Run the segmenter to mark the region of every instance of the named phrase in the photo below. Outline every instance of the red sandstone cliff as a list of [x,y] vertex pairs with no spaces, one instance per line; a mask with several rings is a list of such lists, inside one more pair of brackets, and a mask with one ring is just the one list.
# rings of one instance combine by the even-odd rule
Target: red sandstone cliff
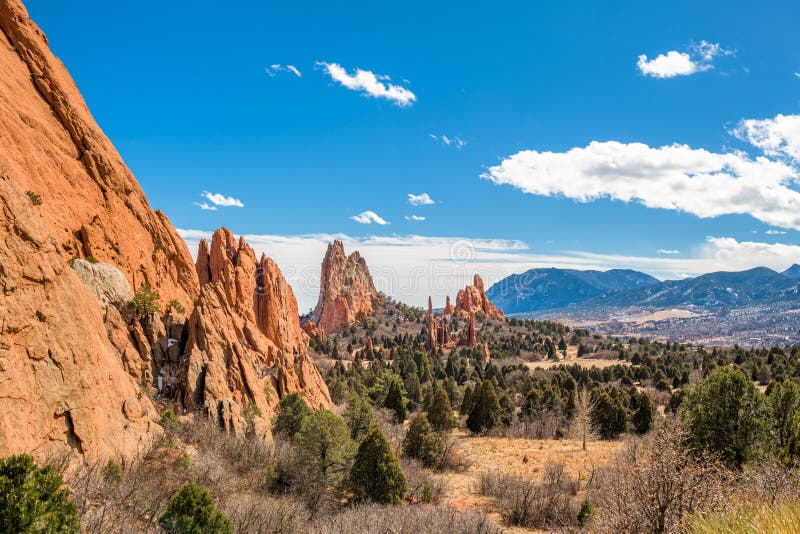
[[455,308],[457,312],[465,314],[473,314],[479,311],[483,313],[490,318],[504,319],[504,314],[492,304],[486,296],[482,279],[477,273],[474,277],[473,285],[468,285],[457,293]]
[[346,257],[342,241],[335,240],[329,245],[322,263],[320,282],[320,292],[318,302],[310,318],[323,333],[329,333],[340,326],[354,323],[359,317],[372,315],[374,302],[378,295],[365,261],[356,250]]
[[196,267],[199,278],[203,283],[198,301],[189,321],[189,338],[183,371],[186,386],[185,401],[188,409],[201,409],[227,429],[236,433],[251,432],[263,437],[269,434],[269,423],[281,396],[298,390],[312,408],[328,408],[332,404],[327,387],[307,352],[308,338],[300,327],[295,297],[276,264],[264,255],[257,261],[254,251],[242,238],[237,242],[230,230],[222,228],[214,232],[210,246],[204,239],[200,244]]

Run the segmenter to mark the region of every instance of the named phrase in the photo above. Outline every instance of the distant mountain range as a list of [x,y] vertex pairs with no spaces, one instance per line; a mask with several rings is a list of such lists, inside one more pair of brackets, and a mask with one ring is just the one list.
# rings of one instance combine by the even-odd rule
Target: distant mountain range
[[660,281],[646,274],[632,270],[586,271],[550,268],[530,270],[524,273],[510,276],[494,284],[487,292],[489,299],[506,314],[520,314],[568,308],[576,309],[653,308],[695,307],[707,309],[718,309],[779,303],[797,299],[800,292],[800,265],[795,265],[780,273],[764,267],[760,267],[739,272],[717,272],[680,280]]

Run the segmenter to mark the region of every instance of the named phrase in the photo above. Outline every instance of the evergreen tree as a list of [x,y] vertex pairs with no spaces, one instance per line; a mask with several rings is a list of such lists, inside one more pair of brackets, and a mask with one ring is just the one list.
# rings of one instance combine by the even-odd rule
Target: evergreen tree
[[443,441],[432,429],[428,420],[424,414],[417,414],[411,421],[409,429],[403,441],[403,455],[410,458],[418,459],[427,467],[435,468],[439,464],[443,450]]
[[293,451],[293,461],[299,472],[303,473],[306,479],[300,482],[304,484],[312,484],[324,487],[336,486],[344,480],[351,463],[355,445],[351,438],[351,433],[344,421],[339,417],[327,410],[321,410],[312,413],[304,418],[300,430],[295,437]]
[[448,432],[457,426],[457,422],[453,412],[447,392],[442,388],[437,388],[430,407],[427,413],[427,418],[433,429],[439,432]]
[[350,431],[351,440],[360,441],[366,435],[373,422],[373,416],[371,408],[368,402],[361,395],[353,395],[348,399],[348,403],[343,413],[343,417]]
[[398,460],[391,450],[388,442],[378,427],[374,425],[360,446],[350,473],[350,480],[353,490],[360,499],[373,501],[382,504],[396,504],[401,502],[406,492],[406,479],[400,467]]
[[720,454],[723,460],[732,465],[740,466],[747,462],[762,459],[769,447],[769,411],[764,395],[760,393],[751,380],[740,369],[726,366],[717,368],[705,378],[698,381],[688,392],[680,412],[681,416],[689,425],[692,444],[699,450],[707,449],[711,452]]
[[778,457],[788,464],[800,459],[800,408],[800,388],[793,380],[774,384],[768,391],[767,397],[771,411],[773,427],[778,449]]
[[216,508],[208,491],[193,483],[187,483],[172,498],[166,512],[159,518],[159,525],[169,534],[230,534],[232,530],[228,518]]
[[384,403],[384,407],[393,411],[396,422],[401,423],[406,419],[407,415],[406,401],[404,397],[402,387],[399,379],[391,381]]
[[292,438],[299,432],[303,419],[311,413],[305,401],[296,391],[285,396],[279,401],[278,408],[278,412],[273,419],[273,432]]
[[29,455],[16,455],[0,459],[0,532],[17,533],[77,533],[79,529],[75,505],[70,498],[69,491],[63,488],[63,478],[49,467],[39,468]]
[[487,430],[491,430],[499,421],[500,411],[500,404],[493,385],[490,380],[484,380],[481,384],[479,390],[476,385],[477,392],[473,396],[473,403],[466,423],[468,428],[474,433],[479,433]]
[[472,406],[473,396],[473,390],[468,384],[465,388],[460,408],[460,415],[467,415],[470,411]]
[[597,430],[601,438],[606,439],[614,439],[627,430],[627,415],[625,406],[622,405],[618,399],[613,398],[604,390],[600,389],[596,395],[593,404],[592,416],[593,418],[593,425]]
[[632,420],[634,431],[638,434],[646,434],[652,427],[654,417],[656,408],[651,396],[644,391],[639,397],[637,410],[632,414]]

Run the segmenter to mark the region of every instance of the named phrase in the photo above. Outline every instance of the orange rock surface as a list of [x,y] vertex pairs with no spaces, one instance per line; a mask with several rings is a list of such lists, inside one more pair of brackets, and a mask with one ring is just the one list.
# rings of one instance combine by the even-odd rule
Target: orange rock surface
[[237,241],[228,229],[222,228],[213,233],[211,244],[201,240],[196,266],[199,278],[203,283],[197,303],[189,319],[189,338],[183,371],[186,386],[185,401],[188,409],[201,409],[227,429],[238,434],[251,432],[264,437],[269,435],[269,424],[279,399],[287,393],[299,391],[311,408],[329,408],[332,404],[327,387],[307,352],[308,338],[300,327],[295,297],[277,265],[264,255],[257,261],[254,251],[242,238]]
[[483,313],[489,318],[504,319],[504,314],[492,304],[486,296],[482,279],[478,274],[474,275],[473,285],[468,285],[457,293],[455,309],[456,307],[457,312],[464,314],[473,314],[479,311]]
[[310,318],[325,334],[330,333],[340,326],[351,324],[360,317],[372,315],[373,309],[373,302],[378,295],[364,258],[356,250],[346,257],[342,241],[335,240],[329,245],[322,263],[320,282],[320,292],[318,302]]

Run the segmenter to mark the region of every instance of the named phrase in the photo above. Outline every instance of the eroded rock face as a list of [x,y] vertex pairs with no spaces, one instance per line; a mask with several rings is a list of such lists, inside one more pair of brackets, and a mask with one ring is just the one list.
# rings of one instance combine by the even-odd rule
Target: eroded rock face
[[340,326],[351,324],[359,318],[371,315],[373,311],[373,302],[378,295],[364,258],[356,250],[346,257],[342,241],[335,240],[329,245],[321,267],[320,292],[318,302],[310,318],[324,333],[328,334]]
[[163,213],[153,211],[137,181],[93,118],[75,84],[64,66],[49,50],[46,37],[30,18],[20,0],[3,0],[0,4],[0,150],[0,164],[5,167],[8,175],[24,189],[40,195],[42,207],[38,212],[48,233],[59,246],[59,253],[67,259],[90,257],[121,269],[134,291],[145,281],[159,292],[163,303],[175,299],[188,308],[198,294],[199,288],[188,249]]
[[237,434],[252,433],[265,438],[270,433],[269,424],[279,399],[287,393],[298,391],[313,409],[327,408],[332,405],[327,387],[307,352],[308,338],[300,327],[296,300],[293,293],[276,264],[264,255],[257,262],[253,249],[242,239],[237,241],[229,230],[222,228],[213,233],[211,244],[201,240],[196,266],[199,278],[204,281],[195,307],[189,319],[189,338],[182,373],[186,388],[184,400],[188,409],[201,409],[225,428]]
[[[118,309],[144,281],[159,292],[162,304],[174,299],[189,308],[200,290],[188,250],[164,214],[152,211],[140,187],[116,151],[95,122],[63,64],[50,52],[45,36],[30,19],[20,0],[1,0],[0,9],[0,277],[0,455],[26,451],[43,460],[48,454],[74,450],[76,459],[132,461],[161,434],[156,411],[141,388],[148,383],[152,366],[138,346],[136,327]],[[92,258],[111,267],[78,263],[81,276],[67,264],[72,257]],[[159,332],[141,331],[141,339],[152,345],[162,339],[151,336]]]
[[[113,458],[118,461],[132,461],[145,451],[162,432],[155,408],[128,371],[126,361],[138,369],[140,357],[127,336],[127,328],[112,305],[104,312],[94,293],[69,266],[57,241],[51,236],[37,206],[32,205],[23,188],[6,175],[0,176],[0,310],[0,456],[22,452],[31,453],[39,459],[70,450],[87,461]],[[109,312],[113,318],[104,321]]]
[[457,312],[463,314],[473,314],[479,311],[483,313],[489,318],[504,319],[504,313],[496,308],[486,296],[482,279],[478,274],[474,275],[473,285],[468,285],[457,293],[455,308]]

